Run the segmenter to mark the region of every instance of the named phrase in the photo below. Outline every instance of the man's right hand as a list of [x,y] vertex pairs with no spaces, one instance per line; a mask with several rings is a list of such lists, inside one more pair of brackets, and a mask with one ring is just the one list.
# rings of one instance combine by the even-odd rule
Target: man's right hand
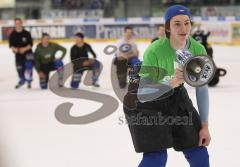
[[14,54],[15,52],[15,54],[18,53],[18,48],[14,47],[11,47],[11,48]]
[[171,87],[175,88],[179,86],[183,83],[185,82],[184,79],[183,72],[182,68],[176,68],[174,77],[171,79],[170,84]]

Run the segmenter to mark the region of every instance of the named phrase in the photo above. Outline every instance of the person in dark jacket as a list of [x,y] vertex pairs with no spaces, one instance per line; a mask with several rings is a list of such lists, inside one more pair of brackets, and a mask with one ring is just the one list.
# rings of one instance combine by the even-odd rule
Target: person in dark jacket
[[[84,34],[82,33],[76,33],[75,36],[76,43],[72,46],[70,55],[71,61],[73,65],[73,74],[71,83],[71,87],[74,89],[77,89],[81,80],[83,73],[86,70],[92,70],[92,84],[94,87],[98,87],[100,86],[98,82],[99,77],[100,73],[100,62],[96,59],[97,57],[96,53],[93,50],[90,44],[86,43],[84,40]],[[90,59],[88,53],[90,52],[93,57],[93,59]]]
[[23,28],[23,24],[21,19],[20,18],[16,18],[15,21],[15,27],[13,31],[10,35],[9,40],[9,46],[15,55],[15,62],[18,75],[19,79],[19,81],[15,88],[20,88],[27,80],[28,86],[28,88],[31,88],[32,76],[32,72],[34,57],[32,51],[33,42],[32,39],[31,35],[28,31]]

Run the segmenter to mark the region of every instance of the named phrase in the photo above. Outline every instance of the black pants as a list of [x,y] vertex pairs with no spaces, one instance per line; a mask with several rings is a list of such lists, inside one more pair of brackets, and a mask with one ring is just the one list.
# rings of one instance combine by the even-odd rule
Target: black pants
[[128,66],[127,61],[126,59],[122,60],[118,60],[117,58],[114,59],[114,63],[116,66],[116,72],[120,88],[125,88],[127,84],[127,78]]
[[55,67],[54,62],[50,62],[45,64],[40,64],[40,72],[43,72],[45,76],[43,79],[44,79],[44,82],[48,83],[49,79],[49,74],[51,71],[55,71],[56,70]]
[[23,83],[25,82],[25,78],[24,74],[25,70],[25,65],[26,59],[24,54],[16,54],[15,57],[15,62],[16,68],[19,78],[20,81],[19,82]]
[[26,81],[29,83],[33,82],[32,81],[32,69],[34,64],[34,60],[32,52],[26,52],[28,53],[21,54],[17,53],[15,56],[15,62],[16,68],[19,78],[19,84],[24,84],[25,80]]
[[174,90],[173,94],[163,99],[143,103],[137,102],[137,107],[134,109],[130,109],[124,105],[124,112],[128,123],[134,146],[136,152],[151,152],[173,147],[177,151],[181,151],[188,148],[192,148],[198,146],[199,136],[199,132],[201,128],[201,123],[200,118],[190,99],[186,90],[184,86],[180,86]]

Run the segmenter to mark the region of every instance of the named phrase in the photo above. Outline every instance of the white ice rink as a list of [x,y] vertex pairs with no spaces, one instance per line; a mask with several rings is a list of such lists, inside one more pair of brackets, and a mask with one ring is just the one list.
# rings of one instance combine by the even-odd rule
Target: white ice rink
[[[123,117],[122,104],[120,103],[118,110],[111,115],[99,121],[90,124],[82,125],[65,125],[56,120],[55,115],[55,110],[58,105],[64,102],[72,102],[74,105],[71,112],[73,116],[78,116],[87,114],[96,110],[101,104],[96,102],[78,99],[60,97],[48,90],[43,91],[39,89],[38,77],[35,71],[34,76],[33,88],[29,90],[25,87],[15,91],[14,87],[17,82],[17,76],[14,63],[14,56],[5,43],[0,46],[0,140],[0,167],[137,167],[143,155],[135,153],[129,131],[127,125],[120,125],[119,117]],[[240,167],[239,153],[240,149],[240,111],[239,107],[240,101],[240,47],[226,46],[218,46],[214,45],[214,56],[217,66],[226,68],[228,73],[225,77],[220,78],[220,82],[216,88],[210,88],[210,130],[212,138],[211,144],[209,148],[211,167]],[[95,91],[107,94],[116,97],[112,89],[110,78],[110,71],[111,61],[113,56],[103,55],[103,49],[109,43],[94,43],[93,47],[104,66],[100,81],[101,87],[97,88],[82,86],[85,90]],[[188,164],[181,152],[176,152],[170,149],[168,158],[167,167],[187,167]],[[195,89],[188,87],[189,93],[195,103]],[[138,43],[142,55],[148,43]],[[69,62],[69,49],[73,43],[67,43],[68,53],[64,59],[65,62]],[[67,81],[66,85],[68,88],[69,84]]]

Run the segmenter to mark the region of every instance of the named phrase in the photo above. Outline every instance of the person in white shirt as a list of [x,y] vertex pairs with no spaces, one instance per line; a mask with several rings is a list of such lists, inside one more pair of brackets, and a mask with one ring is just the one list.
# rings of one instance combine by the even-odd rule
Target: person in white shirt
[[119,83],[120,88],[125,88],[127,84],[127,77],[128,67],[136,65],[140,63],[139,56],[139,51],[136,44],[134,37],[133,27],[127,26],[124,29],[124,37],[118,40],[117,44],[118,50],[116,54],[116,56],[114,60],[114,64],[116,65],[117,71],[117,76]]

